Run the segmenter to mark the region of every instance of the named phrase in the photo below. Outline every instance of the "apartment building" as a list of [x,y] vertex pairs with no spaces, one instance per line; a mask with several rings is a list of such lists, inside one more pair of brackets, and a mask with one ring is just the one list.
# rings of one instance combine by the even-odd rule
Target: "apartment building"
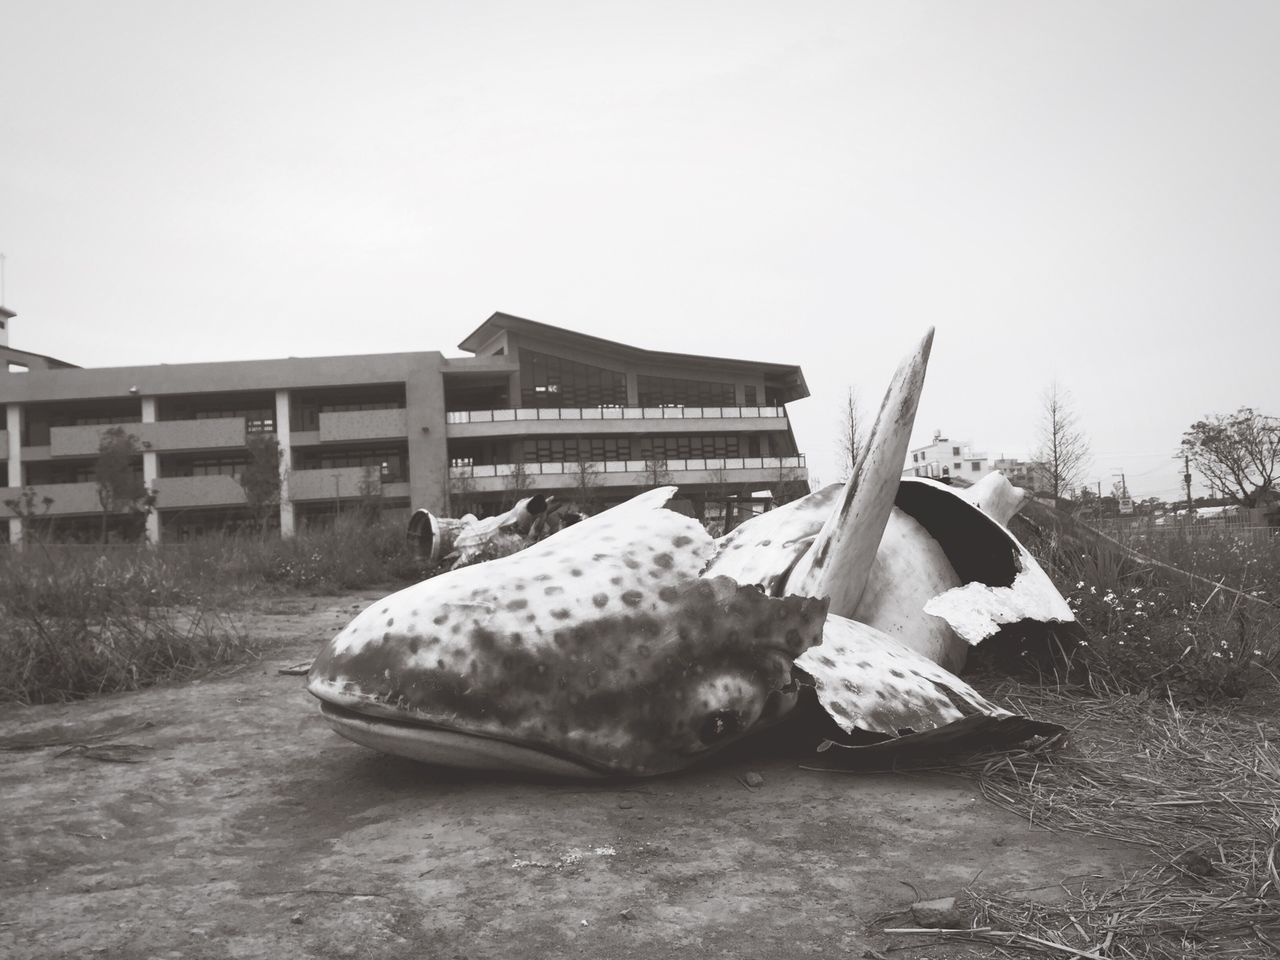
[[0,456],[8,470],[0,504],[31,489],[40,519],[24,521],[20,511],[0,505],[0,538],[19,541],[29,521],[55,539],[92,539],[103,521],[94,471],[103,432],[119,425],[138,439],[137,473],[157,498],[145,530],[153,543],[250,522],[240,475],[248,462],[251,437],[272,434],[281,445],[283,478],[277,526],[285,536],[303,524],[375,499],[385,509],[427,508],[444,515],[496,512],[525,490],[585,499],[597,510],[657,483],[677,483],[687,510],[713,521],[762,492],[783,500],[809,489],[805,460],[797,451],[785,404],[809,395],[799,366],[652,351],[501,313],[494,313],[458,345],[471,356],[450,359],[435,351],[405,353],[88,369],[7,346],[13,313],[5,310],[0,331]]
[[1000,456],[992,458],[987,453],[975,451],[970,441],[952,441],[937,430],[929,444],[909,451],[902,476],[925,477],[937,479],[958,479],[973,483],[990,472],[1000,472],[1013,484],[1031,491],[1044,490],[1048,485],[1048,470],[1044,462],[1028,461]]
[[910,450],[903,472],[903,476],[926,477],[937,479],[954,477],[975,481],[991,471],[992,467],[986,453],[975,452],[970,441],[953,441],[936,431],[929,445]]

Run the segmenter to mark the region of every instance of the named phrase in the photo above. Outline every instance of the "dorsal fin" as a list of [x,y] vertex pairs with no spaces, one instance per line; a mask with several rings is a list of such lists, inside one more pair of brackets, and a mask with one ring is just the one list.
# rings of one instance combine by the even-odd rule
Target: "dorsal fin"
[[931,327],[915,349],[900,365],[890,385],[858,461],[840,499],[807,553],[798,561],[786,585],[785,593],[831,598],[830,613],[852,617],[865,586],[896,495],[923,384],[934,332]]

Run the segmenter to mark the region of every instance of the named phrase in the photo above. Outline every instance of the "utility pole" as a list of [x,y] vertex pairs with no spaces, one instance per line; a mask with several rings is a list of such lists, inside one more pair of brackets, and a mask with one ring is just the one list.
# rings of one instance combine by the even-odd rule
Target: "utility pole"
[[1184,467],[1183,481],[1185,486],[1187,507],[1189,511],[1193,505],[1191,487],[1191,476],[1189,464],[1189,455],[1183,453]]

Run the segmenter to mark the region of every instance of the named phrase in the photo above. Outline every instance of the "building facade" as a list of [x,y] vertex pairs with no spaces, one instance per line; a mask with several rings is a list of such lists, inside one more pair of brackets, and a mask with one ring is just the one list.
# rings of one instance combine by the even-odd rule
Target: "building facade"
[[56,539],[96,539],[104,517],[94,473],[104,432],[119,427],[137,439],[136,471],[157,502],[145,525],[149,540],[179,539],[252,521],[239,477],[248,465],[253,437],[274,436],[281,447],[280,531],[286,536],[302,525],[374,499],[385,509],[426,508],[443,515],[497,512],[526,491],[557,493],[597,510],[656,484],[676,483],[687,510],[714,523],[761,492],[785,500],[809,489],[805,461],[796,448],[785,404],[809,395],[799,366],[651,351],[496,312],[459,344],[470,356],[450,359],[433,352],[85,369],[0,344],[0,452],[9,482],[0,492],[0,536],[16,542],[32,524]]

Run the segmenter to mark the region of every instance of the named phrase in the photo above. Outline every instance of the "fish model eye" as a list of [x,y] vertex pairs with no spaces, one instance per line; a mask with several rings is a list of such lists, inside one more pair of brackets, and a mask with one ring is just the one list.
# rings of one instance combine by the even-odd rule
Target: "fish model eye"
[[721,710],[708,715],[699,728],[698,737],[704,745],[712,745],[741,731],[741,722],[737,712],[728,710]]

